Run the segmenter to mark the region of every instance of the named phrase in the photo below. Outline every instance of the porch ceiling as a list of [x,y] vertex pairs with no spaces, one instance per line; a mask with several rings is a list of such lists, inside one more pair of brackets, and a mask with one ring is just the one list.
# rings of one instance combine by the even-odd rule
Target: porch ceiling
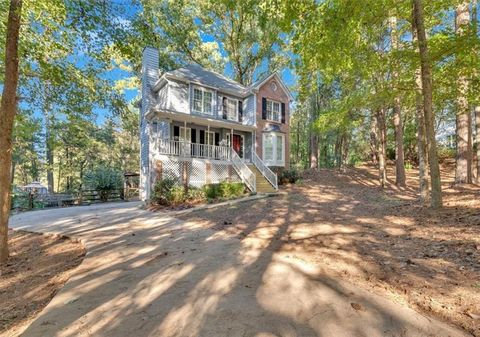
[[224,121],[206,117],[187,114],[183,114],[181,113],[155,109],[153,110],[146,116],[148,120],[153,120],[157,118],[172,121],[177,121],[181,122],[194,123],[200,125],[222,128],[251,132],[257,129],[255,126],[251,126],[240,124],[233,122]]

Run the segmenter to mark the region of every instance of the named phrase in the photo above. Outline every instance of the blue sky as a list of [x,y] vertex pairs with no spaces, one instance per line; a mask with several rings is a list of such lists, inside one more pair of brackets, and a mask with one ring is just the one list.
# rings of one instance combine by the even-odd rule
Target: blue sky
[[[130,26],[130,20],[136,16],[140,9],[138,7],[127,4],[121,0],[114,3],[120,6],[121,14],[119,14],[117,22],[111,22],[114,24]],[[104,78],[112,81],[113,82],[131,77],[132,73],[119,68],[115,68],[104,74]],[[295,77],[292,69],[285,68],[280,71],[281,77],[288,87],[293,87],[295,83]],[[111,114],[110,110],[96,107],[93,112],[97,115],[97,123],[102,125]],[[124,96],[126,100],[131,102],[139,96],[139,89],[131,89],[123,91]],[[80,53],[71,56],[77,66],[80,68],[87,62],[86,58]],[[227,63],[224,70],[224,75],[231,78],[233,75],[232,65]],[[201,34],[202,41],[207,42],[215,41],[214,37],[206,34]],[[255,74],[258,78],[258,74],[263,73],[266,68],[266,64],[262,64]],[[37,107],[33,107],[36,117],[42,118],[42,113]],[[227,53],[222,48],[221,44],[219,42],[220,51],[224,57]],[[137,58],[141,59],[141,54],[139,54]]]
[[[119,22],[127,25],[129,24],[128,20],[134,17],[140,9],[131,5],[127,5],[121,1],[115,3],[121,6],[123,10],[122,17],[119,17]],[[288,87],[293,87],[296,80],[292,69],[284,68],[280,72],[282,79]],[[120,69],[114,69],[107,74],[108,79],[113,80],[120,80],[131,76],[131,74]],[[125,98],[129,101],[131,101],[138,97],[138,88],[133,90],[126,90],[124,93]],[[98,122],[102,123],[108,114],[108,111],[101,109],[96,109],[98,116]],[[233,76],[233,72],[231,64],[227,63],[223,74],[231,78]],[[207,42],[211,42],[215,41],[215,38],[206,34],[201,34],[202,41]],[[256,76],[265,69],[265,65],[261,65],[258,70]],[[219,43],[221,55],[226,56],[225,52]],[[137,56],[141,59],[141,54]]]

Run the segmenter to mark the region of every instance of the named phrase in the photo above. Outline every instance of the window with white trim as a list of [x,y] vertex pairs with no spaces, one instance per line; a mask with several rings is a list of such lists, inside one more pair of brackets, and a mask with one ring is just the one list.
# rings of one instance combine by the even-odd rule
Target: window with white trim
[[212,105],[213,97],[213,91],[208,90],[200,87],[193,87],[193,112],[199,113],[213,115],[213,103]]
[[227,98],[226,101],[225,107],[227,114],[227,119],[233,121],[238,121],[238,100],[229,98]]
[[285,166],[285,134],[276,133],[270,132],[272,133],[263,133],[263,161],[269,166]]
[[271,100],[267,100],[267,104],[266,108],[267,116],[267,120],[278,122],[281,122],[281,104],[282,103]]

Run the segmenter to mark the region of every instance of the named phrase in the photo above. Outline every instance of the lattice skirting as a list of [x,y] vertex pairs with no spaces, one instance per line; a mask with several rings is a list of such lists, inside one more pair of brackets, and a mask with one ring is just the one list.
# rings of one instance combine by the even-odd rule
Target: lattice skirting
[[195,159],[187,160],[182,160],[178,158],[166,156],[155,160],[152,166],[154,169],[151,178],[151,183],[154,184],[156,180],[169,178],[174,180],[181,185],[187,184],[194,187],[200,187],[206,184],[213,183],[219,183],[224,181],[237,182],[241,182],[241,179],[231,164],[222,162],[208,161]]

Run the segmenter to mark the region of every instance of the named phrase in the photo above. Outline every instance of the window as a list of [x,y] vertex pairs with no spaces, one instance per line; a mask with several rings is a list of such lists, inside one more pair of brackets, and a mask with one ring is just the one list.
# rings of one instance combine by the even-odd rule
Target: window
[[193,111],[199,113],[208,114],[212,115],[213,114],[212,103],[213,96],[213,92],[199,87],[195,87],[193,90]]
[[283,152],[284,154],[283,147],[283,135],[276,135],[276,160],[279,162],[283,162]]
[[274,101],[270,100],[267,100],[267,120],[269,120],[277,122],[281,122],[281,115],[280,110],[281,106],[279,102]]
[[285,139],[283,134],[273,133],[263,133],[263,159],[267,165],[272,166],[284,166],[285,158]]
[[264,134],[264,138],[263,141],[264,147],[263,158],[266,163],[271,162],[274,160],[273,153],[274,142],[273,141],[273,135],[271,134]]
[[227,119],[230,120],[234,121],[238,121],[238,100],[228,98],[227,97],[225,106],[227,114]]

